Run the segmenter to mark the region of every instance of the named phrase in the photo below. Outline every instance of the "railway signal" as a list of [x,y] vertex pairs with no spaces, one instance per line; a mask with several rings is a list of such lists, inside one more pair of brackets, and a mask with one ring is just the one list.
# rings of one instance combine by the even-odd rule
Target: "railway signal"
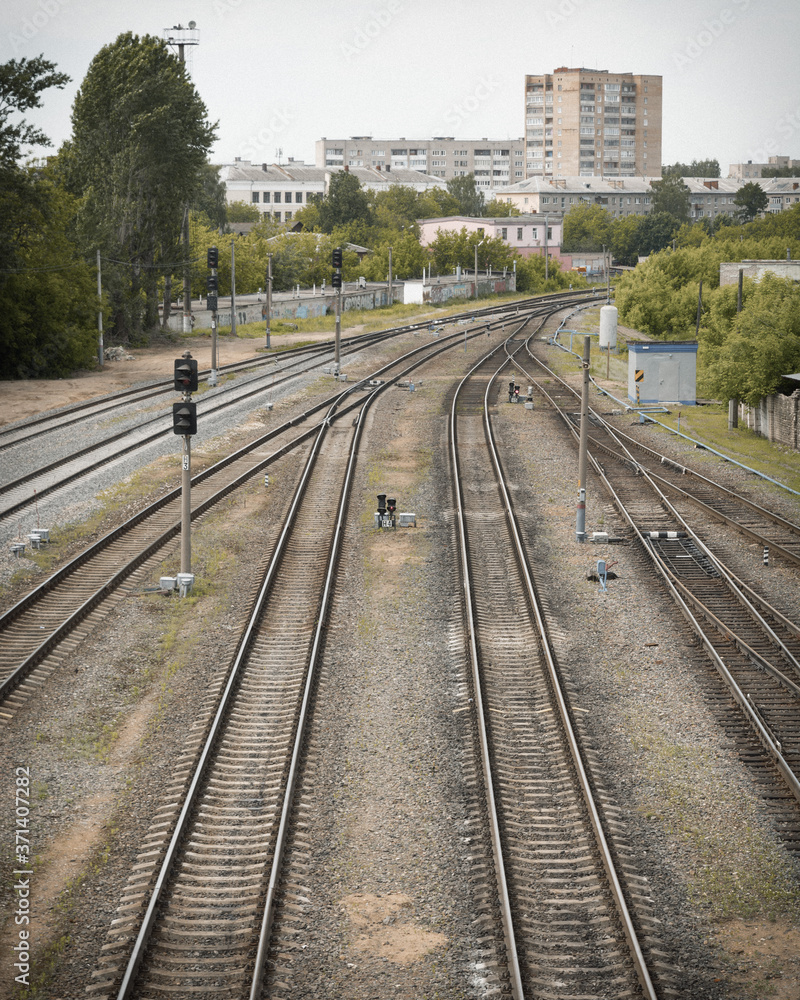
[[337,269],[341,269],[343,265],[343,259],[342,248],[338,247],[333,249],[332,254],[332,264],[333,268]]
[[179,392],[186,393],[197,391],[198,387],[198,362],[190,358],[175,359],[174,366],[174,389]]
[[208,247],[207,256],[207,268],[215,270],[218,268],[218,249],[216,246]]
[[197,433],[196,404],[191,402],[180,402],[173,405],[173,430],[175,434],[182,435],[193,435]]
[[182,437],[181,510],[181,564],[179,593],[185,597],[191,590],[194,580],[191,569],[191,436],[197,433],[197,423],[196,404],[191,401],[191,393],[198,389],[198,363],[187,350],[180,359],[174,361],[174,388],[183,394],[180,402],[173,404],[173,432]]

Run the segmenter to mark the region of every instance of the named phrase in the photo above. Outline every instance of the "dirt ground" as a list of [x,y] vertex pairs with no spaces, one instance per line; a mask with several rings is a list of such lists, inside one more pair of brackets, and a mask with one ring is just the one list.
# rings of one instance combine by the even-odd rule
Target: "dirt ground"
[[[106,361],[101,369],[76,373],[73,377],[48,380],[3,381],[0,385],[0,426],[49,410],[123,390],[141,382],[171,377],[174,359],[188,349],[197,360],[201,371],[211,367],[211,337],[183,338],[179,344],[167,344],[129,351],[134,360]],[[219,366],[262,356],[264,352],[264,339],[219,337],[216,362]],[[329,331],[324,333],[282,334],[280,338],[272,337],[272,345],[284,346],[303,341],[332,339]],[[344,337],[358,331],[354,329],[341,331]]]

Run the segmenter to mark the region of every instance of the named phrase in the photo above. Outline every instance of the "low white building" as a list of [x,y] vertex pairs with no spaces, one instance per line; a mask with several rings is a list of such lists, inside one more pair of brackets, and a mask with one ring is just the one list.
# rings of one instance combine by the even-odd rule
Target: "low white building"
[[[331,178],[337,172],[331,168],[323,169],[290,159],[287,164],[255,164],[237,157],[233,163],[220,166],[220,178],[226,186],[226,203],[244,202],[257,208],[262,214],[282,223],[290,222],[298,208],[308,204],[311,195],[325,195]],[[416,170],[387,168],[350,168],[346,166],[342,168],[357,177],[363,188],[370,190],[385,190],[393,185],[402,185],[421,191],[444,186],[442,181]]]
[[[660,178],[629,178],[573,177],[546,179],[542,177],[531,177],[496,194],[497,198],[513,205],[521,212],[565,214],[576,205],[585,204],[598,205],[607,211],[612,218],[649,214],[652,209],[652,183]],[[745,182],[732,178],[682,178],[690,194],[690,221],[696,221],[702,218],[714,218],[722,214],[734,216],[739,211],[733,200]],[[800,201],[800,178],[762,178],[758,182],[769,198],[767,213],[775,213],[789,209]]]

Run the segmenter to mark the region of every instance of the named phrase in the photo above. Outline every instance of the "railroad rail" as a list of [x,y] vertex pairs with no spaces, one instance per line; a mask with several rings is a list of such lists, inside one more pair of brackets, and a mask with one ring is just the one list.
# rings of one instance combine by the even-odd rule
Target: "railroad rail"
[[[590,409],[589,459],[635,539],[642,545],[694,633],[699,637],[718,673],[771,764],[777,771],[795,803],[787,798],[779,807],[779,825],[787,828],[789,847],[797,847],[797,805],[800,801],[800,626],[776,609],[744,583],[711,551],[661,489],[661,482],[633,454],[618,432],[595,411]],[[529,351],[529,356],[545,374],[530,381],[561,416],[577,444],[579,437],[574,416],[579,394]],[[730,508],[737,497],[725,489],[723,502]],[[713,484],[704,479],[706,491]],[[657,456],[650,451],[651,464]]]
[[[284,847],[289,833],[293,797],[334,585],[337,560],[365,415],[375,399],[392,384],[389,379],[355,402],[359,414],[350,425],[341,419],[352,407],[343,402],[359,388],[356,383],[332,403],[321,423],[238,651],[210,723],[187,752],[193,764],[179,763],[181,790],[167,820],[160,815],[123,901],[123,917],[116,921],[104,950],[106,957],[90,992],[124,999],[138,992],[153,998],[180,990],[259,999],[268,951]],[[452,348],[451,344],[411,352],[391,378],[399,380],[436,354]],[[331,517],[332,497],[338,496],[336,518]]]
[[[89,628],[112,602],[119,599],[119,588],[135,571],[160,562],[180,529],[180,490],[174,488],[68,562],[0,617],[0,720],[7,720],[39,686],[60,661],[59,645],[67,639],[75,641]],[[420,345],[373,372],[369,377],[340,389],[192,478],[192,519],[196,519],[288,452],[303,445],[315,433],[314,418],[331,406],[336,399],[351,396],[343,412],[361,405],[352,399],[353,392],[369,384],[370,379],[387,374],[399,365],[405,367],[412,358],[428,359],[462,344],[465,334],[457,332]],[[466,336],[481,337],[487,328],[485,323]],[[507,320],[500,318],[487,325],[501,327]]]
[[[68,443],[69,454],[0,484],[0,522],[36,505],[41,499],[62,489],[125,455],[144,449],[170,437],[173,431],[165,420],[165,410],[143,420],[134,410],[131,415],[137,418],[137,424],[76,450],[72,446],[78,427]],[[201,417],[205,419],[256,397],[266,396],[267,403],[272,393],[294,379],[330,363],[330,344],[319,345],[229,365],[219,371],[223,375],[263,368],[263,372],[248,379],[217,387],[210,396],[201,396]],[[114,394],[112,401],[91,401],[73,406],[52,416],[28,422],[20,427],[0,431],[0,448],[26,444],[32,435],[40,436],[47,430],[59,430],[85,420],[96,422],[98,416],[114,408],[114,418],[118,420],[120,403],[126,400],[129,405],[139,407],[148,400],[173,390],[172,381],[162,380],[147,388]],[[405,334],[427,328],[430,324],[417,323],[350,338],[345,342],[344,354],[353,354],[377,343]],[[465,318],[490,318],[510,311],[510,305],[489,307],[451,318],[449,322],[463,322]],[[512,305],[516,311],[542,307],[524,303]],[[569,297],[569,304],[586,297],[586,293]],[[284,366],[279,369],[281,377],[276,380],[275,362]],[[6,461],[9,466],[16,460],[12,452]],[[287,357],[291,358],[291,365],[285,365]],[[299,368],[288,373],[286,368]]]
[[651,919],[640,897],[641,885],[618,872],[603,806],[597,803],[574,722],[574,709],[565,693],[494,441],[491,413],[496,404],[497,378],[507,362],[495,352],[471,370],[454,394],[450,416],[451,465],[462,572],[468,653],[472,667],[474,722],[481,759],[498,890],[498,917],[503,929],[511,995],[517,1000],[526,995],[657,996],[656,984],[669,982],[668,973],[654,971],[640,940],[641,928]]

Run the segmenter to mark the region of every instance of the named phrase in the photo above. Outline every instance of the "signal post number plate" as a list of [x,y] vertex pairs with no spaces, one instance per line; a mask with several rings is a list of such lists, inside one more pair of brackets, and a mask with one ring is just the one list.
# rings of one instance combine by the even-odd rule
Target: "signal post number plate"
[[182,455],[182,468],[185,472],[189,470],[189,455]]

